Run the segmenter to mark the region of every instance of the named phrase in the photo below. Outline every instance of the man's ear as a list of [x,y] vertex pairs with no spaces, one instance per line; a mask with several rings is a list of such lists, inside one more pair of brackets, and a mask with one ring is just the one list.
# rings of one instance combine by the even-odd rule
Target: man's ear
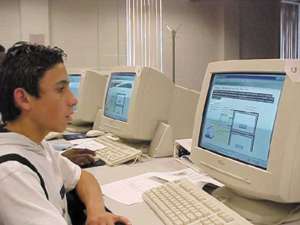
[[14,98],[16,106],[21,110],[23,110],[27,111],[31,109],[30,99],[30,95],[22,88],[16,88],[14,91]]

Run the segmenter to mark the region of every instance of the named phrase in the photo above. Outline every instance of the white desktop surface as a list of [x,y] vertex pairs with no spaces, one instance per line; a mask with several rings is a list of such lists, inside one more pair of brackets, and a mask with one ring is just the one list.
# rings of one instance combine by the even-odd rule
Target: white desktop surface
[[[131,165],[123,165],[114,167],[104,166],[97,167],[86,169],[90,172],[95,176],[99,183],[104,184],[127,178],[149,172],[161,172],[174,171],[182,169],[187,168],[187,167],[173,158],[156,158],[148,161]],[[156,214],[144,203],[139,203],[131,205],[127,205],[123,204],[104,196],[105,203],[106,207],[116,214],[120,215],[125,216],[130,219],[132,225],[164,225]],[[288,225],[300,225],[300,221],[292,223],[288,223]]]

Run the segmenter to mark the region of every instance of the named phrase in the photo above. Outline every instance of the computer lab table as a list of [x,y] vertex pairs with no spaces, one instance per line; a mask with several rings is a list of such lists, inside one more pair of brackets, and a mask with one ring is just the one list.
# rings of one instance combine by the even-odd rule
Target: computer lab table
[[[157,159],[151,159],[147,161],[134,164],[126,164],[114,167],[104,166],[89,168],[88,171],[92,173],[96,178],[100,184],[106,184],[115,181],[139,175],[149,172],[161,172],[174,171],[186,168],[186,166],[182,164],[173,158],[161,158]],[[105,203],[106,207],[116,214],[128,217],[133,225],[164,225],[161,221],[151,209],[144,202],[131,205],[127,205],[123,204],[104,196]]]
[[[100,184],[105,184],[139,175],[150,172],[169,172],[187,168],[187,166],[181,163],[174,158],[160,158],[150,159],[144,162],[140,162],[133,164],[125,164],[118,166],[113,167],[107,166],[94,167],[86,169],[94,175]],[[125,216],[130,219],[132,225],[164,225],[157,215],[150,209],[146,203],[139,203],[131,205],[126,205],[116,201],[104,196],[105,205],[114,213],[120,215]],[[300,225],[300,221],[296,221],[298,222],[288,223],[288,225]]]

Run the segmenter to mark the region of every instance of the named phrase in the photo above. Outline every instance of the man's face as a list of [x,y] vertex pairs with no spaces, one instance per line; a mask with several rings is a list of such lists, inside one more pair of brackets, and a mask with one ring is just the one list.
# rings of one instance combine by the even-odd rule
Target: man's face
[[40,96],[39,98],[31,97],[31,109],[29,115],[32,121],[38,129],[42,132],[46,132],[53,131],[60,132],[64,131],[67,125],[71,120],[71,115],[73,112],[73,106],[75,106],[77,102],[69,87],[68,76],[64,65],[61,63],[56,65],[45,73],[45,74],[39,83]]

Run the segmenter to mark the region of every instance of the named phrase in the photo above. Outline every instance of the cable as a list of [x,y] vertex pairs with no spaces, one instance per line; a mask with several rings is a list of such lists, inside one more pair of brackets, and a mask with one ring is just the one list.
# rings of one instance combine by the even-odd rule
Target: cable
[[298,205],[298,206],[291,210],[288,215],[277,223],[274,225],[280,225],[288,223],[295,222],[300,220],[300,216],[299,214],[297,219],[297,217],[295,218],[292,217],[296,215],[295,213],[300,210],[300,205]]

